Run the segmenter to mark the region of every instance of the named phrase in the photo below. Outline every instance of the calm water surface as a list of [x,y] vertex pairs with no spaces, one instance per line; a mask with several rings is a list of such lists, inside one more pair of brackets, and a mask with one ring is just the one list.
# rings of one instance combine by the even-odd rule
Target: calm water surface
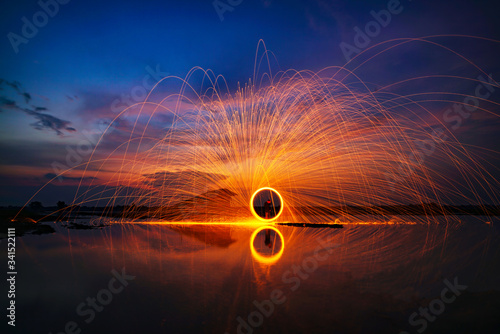
[[[57,233],[37,236],[30,235],[17,238],[17,333],[328,333],[420,333],[498,333],[500,304],[500,265],[499,220],[481,217],[449,217],[413,224],[346,224],[343,229],[277,226],[273,229],[257,231],[258,225],[175,225],[124,223],[91,230],[68,229],[63,223],[53,223]],[[420,307],[431,308],[429,319],[417,313],[411,324],[409,319]],[[449,285],[455,285],[455,292],[450,290]]]

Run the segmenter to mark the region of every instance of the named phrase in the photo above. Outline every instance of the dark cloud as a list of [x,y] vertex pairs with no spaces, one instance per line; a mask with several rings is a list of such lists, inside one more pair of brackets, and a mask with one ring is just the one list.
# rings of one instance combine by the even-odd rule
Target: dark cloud
[[61,135],[64,133],[61,131],[74,132],[77,130],[74,128],[69,126],[71,122],[60,119],[51,115],[38,112],[33,110],[27,109],[23,109],[23,111],[32,116],[39,120],[38,121],[29,125],[33,126],[35,129],[40,130],[49,129],[55,131],[57,135]]
[[146,184],[156,187],[166,187],[174,189],[177,188],[183,188],[191,185],[195,183],[199,184],[216,183],[227,178],[227,176],[225,175],[213,173],[207,173],[199,171],[193,170],[186,170],[184,171],[175,171],[177,172],[166,171],[143,175],[146,179]]
[[11,109],[16,107],[16,102],[12,100],[2,96],[0,96],[0,112],[5,110],[2,108]]
[[[62,135],[63,131],[70,132],[74,132],[77,130],[70,126],[71,122],[56,117],[46,113],[42,113],[41,111],[47,111],[47,108],[38,106],[23,107],[13,99],[5,96],[0,96],[0,111],[4,111],[8,109],[12,110],[21,111],[37,119],[37,122],[29,124],[34,128],[38,130],[52,130],[58,135]],[[31,100],[31,95],[23,90],[19,82],[13,80],[12,82],[0,79],[0,87],[3,92],[2,86],[6,86],[11,88],[20,96],[24,99],[25,104],[28,104]]]
[[55,178],[61,179],[63,181],[90,181],[100,179],[96,177],[72,177],[60,175],[58,176],[57,174],[53,173],[46,173],[44,176],[45,179],[50,180],[54,179]]
[[8,141],[0,142],[0,154],[2,157],[2,166],[29,166],[46,167],[51,168],[51,164],[54,162],[59,162],[66,165],[65,158],[68,155],[66,145],[62,143],[48,143],[40,141],[27,141]]
[[5,85],[12,88],[17,94],[23,97],[26,103],[30,103],[29,102],[31,99],[31,95],[23,90],[21,85],[19,82],[15,81],[9,81],[2,79],[0,79],[0,86],[3,85]]
[[26,103],[29,103],[30,99],[31,101],[31,96],[30,94],[25,92],[25,93],[20,94],[24,97]]
[[228,176],[216,173],[210,173],[194,170],[184,170],[180,171],[165,171],[152,173],[143,175],[144,179],[142,181],[147,186],[134,193],[129,193],[134,195],[147,205],[170,205],[187,198],[201,195],[211,189],[221,188],[222,181],[228,178]]
[[[18,92],[20,91],[20,83],[16,81],[9,81],[2,79],[0,79],[0,87],[1,85],[5,85],[9,86]],[[0,88],[2,91],[3,89],[4,88]]]

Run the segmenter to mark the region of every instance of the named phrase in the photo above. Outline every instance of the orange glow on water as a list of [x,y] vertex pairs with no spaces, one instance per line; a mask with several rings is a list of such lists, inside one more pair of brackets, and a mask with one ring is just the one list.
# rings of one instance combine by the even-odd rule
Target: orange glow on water
[[[250,239],[250,247],[251,253],[254,259],[259,262],[263,264],[269,265],[276,262],[280,259],[283,254],[285,247],[285,241],[283,236],[279,230],[273,226],[267,225],[258,228],[254,231]],[[281,244],[281,248],[277,253],[270,256],[265,256],[259,253],[255,248],[254,243],[255,239],[259,232],[264,231],[262,230],[268,229],[272,230],[279,236]]]

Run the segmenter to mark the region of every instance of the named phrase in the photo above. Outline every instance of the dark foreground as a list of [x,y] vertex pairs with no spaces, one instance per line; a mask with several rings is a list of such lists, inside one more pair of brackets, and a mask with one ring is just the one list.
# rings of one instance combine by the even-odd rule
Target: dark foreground
[[[499,221],[478,217],[441,217],[429,224],[345,224],[343,228],[314,228],[278,225],[266,235],[264,229],[250,242],[257,225],[223,225],[117,224],[87,229],[88,221],[75,224],[49,223],[56,233],[23,236],[16,239],[16,328],[7,326],[8,317],[3,316],[2,333],[256,333],[475,333],[497,333],[500,328],[500,266]],[[2,238],[2,255],[6,252],[7,240]],[[1,304],[3,311],[7,308],[5,295]]]

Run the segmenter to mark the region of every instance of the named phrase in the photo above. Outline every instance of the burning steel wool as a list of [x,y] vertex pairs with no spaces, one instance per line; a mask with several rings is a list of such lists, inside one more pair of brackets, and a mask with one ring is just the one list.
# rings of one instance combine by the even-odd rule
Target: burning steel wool
[[[372,90],[354,72],[364,63],[349,71],[346,67],[330,67],[317,72],[289,70],[271,74],[270,70],[261,75],[257,71],[268,58],[269,53],[265,49],[262,54],[257,53],[254,78],[232,92],[222,77],[196,67],[184,79],[169,77],[157,84],[146,100],[121,112],[110,125],[103,136],[122,136],[124,141],[107,156],[99,153],[100,141],[87,162],[77,167],[84,169],[82,180],[92,180],[84,186],[82,181],[72,206],[75,210],[84,205],[107,207],[110,213],[116,205],[123,205],[124,218],[159,218],[169,220],[219,220],[230,221],[251,218],[255,209],[247,204],[258,189],[269,187],[277,190],[286,205],[282,206],[279,220],[310,222],[314,217],[324,213],[351,216],[346,207],[355,207],[362,211],[374,207],[420,204],[419,210],[424,214],[450,202],[483,203],[484,198],[496,199],[498,182],[489,175],[487,157],[480,151],[460,144],[449,127],[426,106],[426,102],[436,101],[438,92],[414,91],[399,95],[393,87],[408,88],[423,77],[410,78]],[[475,81],[485,91],[499,88],[488,74],[480,71],[483,80],[456,77],[452,80]],[[470,99],[462,103],[462,107],[470,109],[476,103]],[[164,93],[161,87],[176,88],[173,93]],[[97,175],[106,175],[106,182],[97,182]],[[152,124],[163,124],[162,131],[154,130]],[[416,41],[403,39],[400,44]]]

